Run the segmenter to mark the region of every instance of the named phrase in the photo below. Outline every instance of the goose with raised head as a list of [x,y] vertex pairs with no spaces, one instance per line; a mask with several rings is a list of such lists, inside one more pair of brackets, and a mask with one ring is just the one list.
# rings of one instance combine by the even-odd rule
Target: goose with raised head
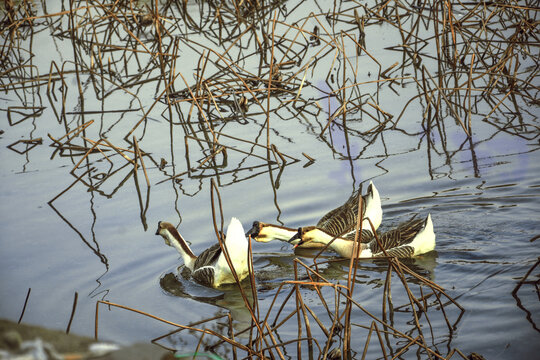
[[[219,243],[212,246],[204,251],[198,256],[194,254],[184,239],[177,230],[171,223],[160,221],[156,233],[164,238],[166,244],[175,248],[180,254],[184,262],[186,268],[190,269],[192,278],[203,285],[213,287],[217,287],[222,284],[235,283],[235,278],[226,260],[225,256]],[[225,238],[223,245],[227,250],[231,262],[240,281],[247,277],[249,273],[248,262],[248,244],[243,227],[239,220],[233,217],[228,225]]]
[[[351,196],[343,205],[328,212],[318,221],[317,225],[313,227],[332,235],[336,236],[340,235],[345,236],[355,231],[357,219],[360,190],[356,190]],[[364,218],[362,226],[365,231],[371,233],[371,227],[367,219],[369,217],[376,231],[382,221],[382,210],[380,196],[378,191],[374,184],[370,181],[366,194],[362,196],[363,216]],[[298,231],[298,229],[255,221],[252,227],[246,234],[259,242],[267,242],[276,239],[284,241],[289,241]],[[312,242],[298,245],[303,248],[321,248],[325,246],[318,243]],[[296,246],[299,240],[291,243]]]
[[[432,251],[435,247],[435,235],[432,220],[430,214],[424,219],[412,219],[399,225],[394,229],[387,232],[379,236],[379,240],[382,247],[385,251],[380,247],[374,235],[371,235],[371,240],[367,243],[360,243],[360,250],[357,258],[363,258],[382,257],[387,255],[404,258],[418,256]],[[355,242],[349,238],[341,237],[336,237],[316,229],[307,227],[298,229],[297,234],[290,239],[291,243],[297,243],[295,247],[303,244],[313,242],[326,245],[343,257],[350,258],[356,255],[357,248],[355,246]]]

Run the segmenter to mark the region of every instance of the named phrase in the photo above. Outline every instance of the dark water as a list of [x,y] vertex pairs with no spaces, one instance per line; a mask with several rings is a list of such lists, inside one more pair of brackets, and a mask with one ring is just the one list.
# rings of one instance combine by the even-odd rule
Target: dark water
[[[169,175],[187,171],[186,156],[192,163],[207,156],[191,139],[188,156],[183,142],[187,129],[175,124],[171,135],[165,104],[152,105],[159,93],[153,84],[137,87],[137,98],[116,89],[102,102],[97,99],[88,76],[84,75],[85,110],[98,113],[67,114],[65,122],[57,122],[53,110],[60,102],[46,99],[46,84],[38,91],[16,90],[1,94],[2,121],[0,140],[0,215],[1,317],[18,320],[28,289],[32,288],[23,321],[64,330],[68,324],[75,291],[79,296],[71,332],[93,336],[96,300],[104,300],[132,307],[183,325],[231,312],[237,331],[251,322],[238,291],[230,287],[218,292],[173,276],[180,264],[178,255],[154,234],[159,219],[176,223],[196,254],[214,243],[210,179],[217,181],[226,224],[231,216],[239,217],[246,229],[255,220],[285,224],[291,227],[313,224],[327,211],[343,203],[358,186],[372,180],[381,193],[384,214],[382,228],[389,228],[415,214],[432,216],[437,237],[436,251],[406,264],[445,289],[465,310],[462,314],[456,306],[447,306],[447,315],[456,330],[449,332],[444,318],[435,307],[428,312],[431,328],[423,323],[430,342],[443,355],[457,347],[464,353],[477,352],[489,359],[529,358],[540,351],[539,328],[538,268],[528,277],[537,284],[526,283],[513,297],[512,290],[538,259],[538,241],[530,241],[540,233],[540,163],[538,133],[519,137],[479,118],[473,119],[471,142],[453,119],[440,119],[444,131],[432,130],[429,139],[422,130],[422,106],[414,103],[399,122],[401,131],[386,131],[380,134],[358,135],[373,126],[371,118],[351,115],[347,123],[336,120],[323,137],[318,136],[340,103],[324,94],[328,82],[315,71],[302,96],[319,99],[320,113],[279,111],[270,115],[270,141],[281,152],[300,160],[282,167],[273,166],[271,172],[266,164],[266,150],[222,136],[219,143],[252,153],[248,155],[229,149],[225,167],[194,171],[177,182],[167,180]],[[84,136],[96,140],[105,137],[118,147],[133,148],[122,139],[142,116],[141,111],[100,114],[99,110],[137,109],[141,106],[150,113],[144,127],[135,132],[142,150],[151,155],[144,158],[151,186],[147,188],[142,170],[138,172],[139,198],[131,164],[109,151],[112,166],[101,154],[92,154],[71,176],[70,171],[81,157],[55,155],[48,133],[57,139],[84,122],[94,120]],[[282,281],[292,280],[294,255],[289,245],[275,242],[253,245],[260,311],[267,312]],[[100,306],[99,337],[125,343],[150,340],[175,328],[123,310]],[[359,268],[354,299],[379,317],[387,265],[365,260]],[[46,26],[32,43],[33,64],[45,75],[52,61],[72,61],[71,42],[54,36]],[[223,121],[214,130],[266,145],[265,115],[259,110],[247,115],[247,121]],[[385,88],[378,103],[397,116],[407,103],[409,89],[417,90],[410,81],[396,92]],[[382,49],[395,38],[380,33],[382,25],[369,32],[373,51],[389,66],[400,59]],[[7,123],[7,108],[20,105],[45,107],[42,114],[11,126]],[[323,266],[322,274],[330,280],[346,283],[348,262],[331,262]],[[181,71],[191,85],[197,57],[187,47],[183,49]],[[66,111],[80,112],[76,80],[69,74]],[[6,147],[18,140],[41,137],[44,142],[22,155]],[[199,339],[178,334],[163,341],[177,348],[192,349]],[[326,314],[315,291],[301,289],[305,301],[321,318]],[[413,329],[411,312],[397,312],[393,324],[405,333]],[[364,350],[367,330],[353,326],[353,349]],[[298,336],[295,319],[277,331],[282,341]],[[538,125],[538,107],[522,104],[526,121]],[[409,301],[395,278],[393,300],[396,307]],[[371,321],[363,312],[355,311],[351,322],[369,326]],[[367,358],[380,357],[380,347],[372,337]],[[366,61],[360,76],[366,79],[374,64],[361,55],[358,61]],[[333,55],[321,60],[316,69],[331,68]],[[138,71],[133,59],[128,58],[130,74]],[[281,303],[291,288],[290,284],[277,297]],[[69,187],[93,165],[96,169]],[[225,319],[208,326],[219,331]],[[404,358],[425,357],[411,350]],[[291,347],[285,357],[296,357],[296,347]],[[161,157],[169,163],[162,171],[158,167]],[[294,302],[288,302],[284,314],[294,309]],[[307,154],[316,160],[311,165],[301,153]],[[497,112],[492,117],[503,123],[503,115]],[[298,255],[303,262],[311,263],[311,257]],[[395,349],[406,344],[389,341]],[[182,80],[177,80],[177,90],[185,87]],[[334,297],[329,289],[323,290],[330,300]],[[183,115],[190,107],[182,103]],[[335,259],[331,252],[324,258]]]

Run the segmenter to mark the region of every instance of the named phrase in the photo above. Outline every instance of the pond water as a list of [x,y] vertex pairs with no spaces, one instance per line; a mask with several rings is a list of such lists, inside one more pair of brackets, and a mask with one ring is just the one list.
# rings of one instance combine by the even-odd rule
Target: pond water
[[[32,26],[20,24],[14,41],[5,29],[2,40],[14,45],[4,51],[1,107],[0,196],[0,317],[17,321],[31,287],[23,322],[64,330],[69,322],[75,293],[79,296],[70,332],[93,336],[97,300],[103,300],[134,308],[184,326],[230,312],[237,332],[252,323],[237,287],[211,290],[178,276],[179,255],[154,234],[159,220],[173,222],[197,254],[216,241],[212,221],[212,180],[218,185],[225,226],[231,216],[239,217],[247,231],[254,219],[294,227],[313,224],[328,211],[342,204],[359,186],[373,180],[382,197],[384,230],[417,214],[432,217],[437,237],[436,251],[403,263],[437,284],[465,310],[447,304],[444,310],[454,329],[450,332],[440,309],[433,305],[422,324],[428,345],[444,356],[456,348],[465,354],[476,352],[488,359],[530,358],[539,352],[540,308],[537,267],[515,295],[511,292],[537,261],[540,227],[540,169],[537,91],[530,86],[539,81],[530,68],[539,62],[537,51],[515,50],[522,90],[506,97],[504,89],[487,87],[482,70],[475,67],[474,96],[466,93],[468,67],[454,71],[444,88],[461,87],[461,93],[439,96],[440,105],[428,111],[421,82],[430,81],[401,49],[403,38],[391,22],[375,21],[372,5],[341,4],[337,9],[322,8],[320,2],[288,2],[259,11],[259,27],[248,30],[249,21],[236,28],[230,10],[221,10],[225,26],[211,21],[217,9],[205,3],[188,2],[186,10],[161,1],[162,49],[157,48],[155,27],[136,27],[127,8],[114,9],[75,2],[78,41],[70,39],[69,3],[46,2],[30,7],[37,15],[54,14],[35,19]],[[311,265],[313,254],[294,253],[288,243],[252,243],[259,310],[265,315],[275,298],[288,315],[296,305],[286,297],[294,286],[282,282],[294,279],[294,258]],[[147,342],[176,328],[131,312],[99,305],[99,338],[124,343]],[[426,4],[424,11],[391,6],[387,17],[395,21],[394,12],[402,13],[402,26],[416,29],[415,55],[421,57],[432,76],[451,71],[439,62]],[[387,262],[366,260],[359,263],[353,299],[377,317],[381,316]],[[243,91],[237,75],[266,78],[268,67],[261,65],[255,34],[276,46],[274,56],[279,61],[294,60],[290,68],[282,67],[282,76],[292,80],[268,97],[265,84],[250,79],[251,92]],[[391,324],[415,338],[412,311],[397,308],[409,301],[396,276],[392,280],[395,313]],[[356,307],[351,314],[353,356],[361,359],[372,319]],[[347,284],[348,263],[327,252],[320,273],[334,283]],[[165,338],[160,343],[186,352],[194,350],[200,338],[182,332]],[[322,319],[329,317],[314,289],[302,287],[303,300]],[[354,13],[365,19],[366,51],[358,56],[351,40],[359,37]],[[282,342],[299,337],[296,316],[276,332]],[[133,163],[133,135],[141,149],[150,187],[140,164],[135,176]],[[469,116],[464,105],[458,111],[472,137],[468,137],[449,104],[466,104],[475,101]],[[373,333],[366,358],[381,358],[381,347]],[[388,352],[395,354],[408,343],[391,337],[385,340]],[[205,326],[226,334],[226,317]],[[283,348],[285,358],[297,358],[295,343]],[[401,358],[425,358],[423,351],[404,351]],[[186,82],[201,101],[201,109],[192,104]],[[250,106],[244,113],[234,106],[245,95]],[[322,294],[335,307],[333,290],[324,287]],[[411,289],[419,296],[419,284],[408,275]],[[153,3],[139,2],[136,10],[144,13]],[[384,77],[377,75],[397,62],[398,66]],[[313,337],[324,335],[312,320]],[[169,54],[164,60],[143,50]],[[99,139],[99,150],[85,155]],[[64,135],[86,123],[84,131]],[[309,37],[318,32],[322,45]],[[482,62],[498,60],[494,52]],[[415,14],[427,25],[416,26]],[[231,358],[230,347],[219,354]],[[467,10],[455,7],[457,18]],[[121,155],[107,145],[125,149]],[[173,93],[167,103],[166,88]],[[222,146],[213,159],[206,158]],[[309,32],[300,36],[298,26]],[[218,147],[211,147],[213,133]],[[306,341],[301,351],[307,356]],[[336,22],[328,18],[333,10]]]

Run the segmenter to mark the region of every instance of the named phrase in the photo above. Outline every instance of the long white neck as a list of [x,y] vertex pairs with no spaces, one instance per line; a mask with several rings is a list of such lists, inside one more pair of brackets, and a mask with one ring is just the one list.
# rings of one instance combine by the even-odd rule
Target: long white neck
[[[354,256],[357,250],[356,246],[354,241],[342,238],[337,238],[328,246],[333,250],[343,257],[350,258]],[[311,241],[326,244],[330,243],[334,238],[334,236],[328,234],[318,229],[315,229],[309,232],[309,236],[311,237]],[[360,252],[359,257],[371,257],[371,252],[368,248],[367,244],[359,243],[355,243],[360,245]]]
[[166,231],[163,231],[162,235],[167,239],[168,243],[174,247],[179,253],[182,257],[186,267],[193,271],[194,263],[197,258],[191,250],[187,243],[185,241],[175,229],[171,229]]
[[276,239],[283,241],[287,241],[297,233],[297,229],[294,229],[283,227],[271,225],[263,226],[259,233],[258,238],[268,241]]

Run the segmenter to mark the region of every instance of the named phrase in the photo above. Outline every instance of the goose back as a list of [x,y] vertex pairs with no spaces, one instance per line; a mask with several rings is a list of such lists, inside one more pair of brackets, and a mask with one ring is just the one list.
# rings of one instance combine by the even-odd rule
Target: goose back
[[[433,231],[433,227],[430,215],[425,219],[412,219],[399,225],[396,229],[391,230],[381,235],[379,239],[381,246],[385,249],[388,256],[403,257],[411,257],[431,251],[435,246],[435,235]],[[385,254],[374,237],[368,245],[374,257],[385,256]]]
[[217,243],[208,248],[201,253],[196,259],[194,263],[193,269],[194,271],[205,266],[210,266],[214,265],[217,261],[222,252],[221,246]]
[[[424,222],[424,219],[412,219],[397,226],[398,227],[383,234],[379,237],[379,241],[384,249],[387,250],[411,243],[414,239],[418,232],[422,230]],[[373,254],[382,253],[382,251],[376,239],[374,237],[369,244],[369,247]]]
[[[363,243],[368,243],[374,239],[374,235],[371,231],[364,229],[362,229],[360,237],[360,242]],[[355,229],[354,230],[348,233],[344,236],[341,238],[354,241],[356,232]]]
[[[353,231],[356,224],[360,191],[356,190],[344,204],[326,213],[318,222],[316,226],[327,233],[334,235],[341,235]],[[363,201],[363,211],[365,211],[365,206]]]

